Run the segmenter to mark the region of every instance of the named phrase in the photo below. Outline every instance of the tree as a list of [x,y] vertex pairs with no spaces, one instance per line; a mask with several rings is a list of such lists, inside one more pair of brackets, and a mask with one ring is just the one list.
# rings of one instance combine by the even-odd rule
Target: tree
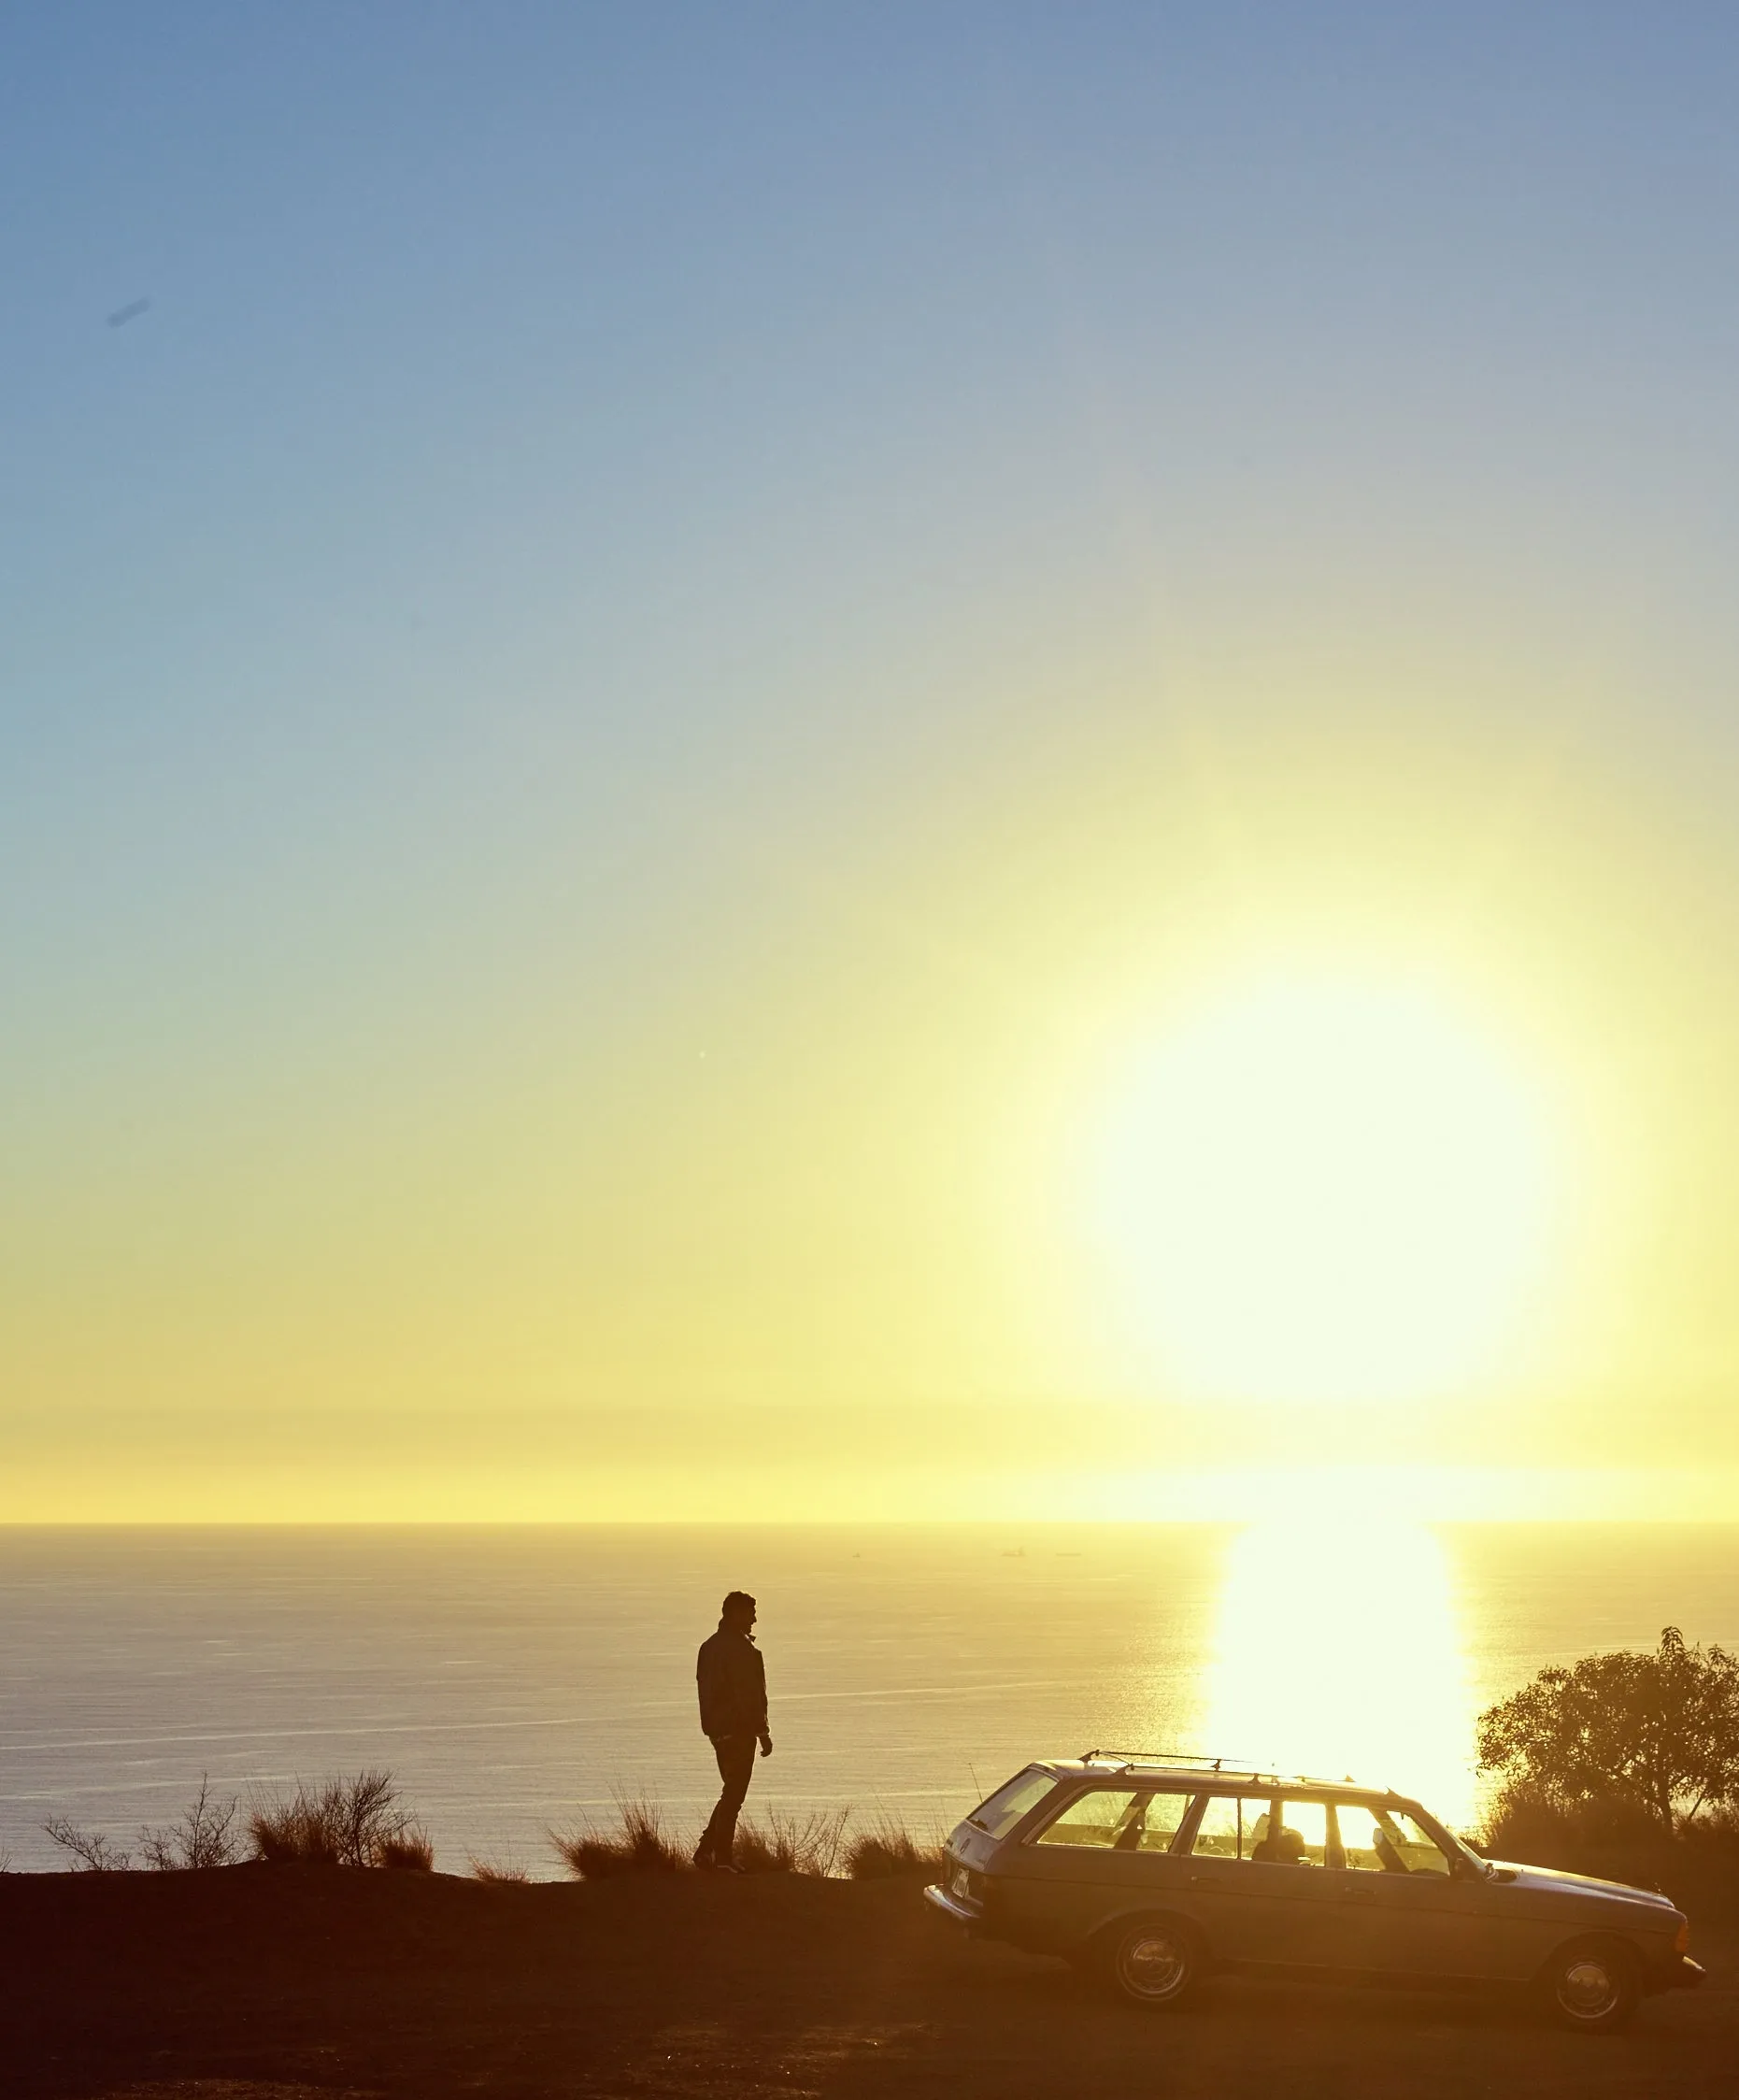
[[1520,1691],[1481,1713],[1477,1733],[1479,1768],[1561,1810],[1614,1799],[1635,1802],[1671,1836],[1706,1805],[1739,1804],[1739,1657],[1717,1646],[1688,1646],[1677,1627],[1667,1626],[1655,1653],[1622,1651],[1584,1657],[1572,1667],[1549,1666]]

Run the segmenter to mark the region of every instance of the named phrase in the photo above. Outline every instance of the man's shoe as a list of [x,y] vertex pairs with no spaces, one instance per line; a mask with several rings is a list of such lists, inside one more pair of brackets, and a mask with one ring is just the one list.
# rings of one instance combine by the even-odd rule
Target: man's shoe
[[710,1863],[713,1871],[738,1877],[743,1876],[746,1870],[730,1861],[716,1860]]

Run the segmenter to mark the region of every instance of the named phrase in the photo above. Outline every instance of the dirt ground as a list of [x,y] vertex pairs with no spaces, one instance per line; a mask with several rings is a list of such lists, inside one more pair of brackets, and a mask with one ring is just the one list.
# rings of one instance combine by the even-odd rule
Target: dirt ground
[[1076,2100],[1083,2094],[1354,2100],[1362,2095],[1647,2096],[1647,2100],[1739,2100],[1739,1933],[1699,1934],[1695,1950],[1712,1972],[1703,1991],[1646,2001],[1631,2031],[1609,2039],[1560,2032],[1511,1999],[1220,1979],[1191,2007],[1156,2017],[1102,1999],[1061,1964],[964,1941],[927,1912],[912,1884],[666,1876],[579,1885],[488,1886],[451,1877],[250,1865],[199,1874],[0,1876],[0,2092],[89,2100],[338,2100],[338,2096],[664,2096]]

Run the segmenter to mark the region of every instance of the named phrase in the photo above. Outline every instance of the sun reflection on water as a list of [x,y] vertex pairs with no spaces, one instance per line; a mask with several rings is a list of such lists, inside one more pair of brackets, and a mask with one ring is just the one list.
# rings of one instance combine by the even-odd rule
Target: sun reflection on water
[[1470,1689],[1449,1566],[1441,1541],[1426,1527],[1397,1519],[1326,1510],[1308,1520],[1284,1519],[1255,1524],[1233,1540],[1220,1595],[1215,1650],[1208,1673],[1204,1741],[1213,1753],[1271,1768],[1390,1785],[1419,1799],[1455,1828],[1468,1827],[1475,1814]]

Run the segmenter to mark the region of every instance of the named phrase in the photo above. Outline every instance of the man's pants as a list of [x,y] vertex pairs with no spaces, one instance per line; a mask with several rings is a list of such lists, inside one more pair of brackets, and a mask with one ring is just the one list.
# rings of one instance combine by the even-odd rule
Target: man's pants
[[723,1790],[698,1847],[696,1858],[728,1865],[731,1861],[737,1818],[751,1781],[758,1739],[752,1736],[713,1737],[713,1744]]

